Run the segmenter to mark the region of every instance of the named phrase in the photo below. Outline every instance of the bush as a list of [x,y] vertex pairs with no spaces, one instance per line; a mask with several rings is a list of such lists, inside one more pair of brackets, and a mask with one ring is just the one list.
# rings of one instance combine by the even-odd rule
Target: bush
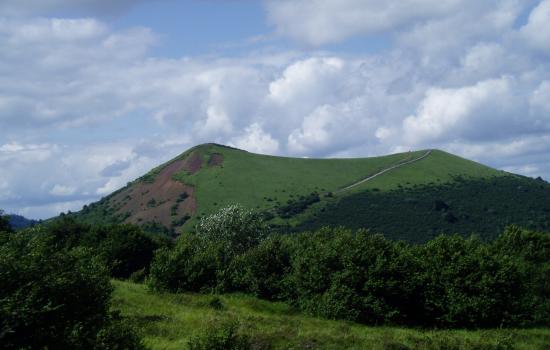
[[[116,344],[108,344],[108,338],[103,336],[102,346],[98,339],[98,334],[113,334],[109,327],[116,327],[109,313],[109,305],[112,288],[107,270],[100,259],[94,256],[92,251],[84,248],[60,249],[54,236],[48,234],[39,227],[10,235],[0,248],[0,341],[5,349],[34,348],[79,348],[83,349],[102,348],[116,348]],[[136,336],[127,332],[117,338],[136,345]]]
[[92,226],[78,221],[70,217],[65,217],[54,221],[43,228],[52,239],[53,244],[60,248],[71,248],[83,246],[91,249],[104,260],[109,269],[111,276],[117,278],[127,278],[134,272],[141,270],[147,272],[155,251],[159,247],[167,245],[160,237],[156,238],[143,232],[138,226],[126,224]]
[[98,333],[96,339],[95,349],[116,350],[143,350],[147,349],[138,335],[136,330],[128,323],[123,320],[118,314],[111,314],[106,324]]
[[226,245],[225,249],[227,250],[228,255],[232,256],[243,253],[250,248],[258,244],[267,234],[267,228],[264,223],[261,214],[244,208],[238,205],[231,205],[221,209],[216,213],[202,218],[197,228],[198,235],[208,241],[221,242]]
[[415,277],[416,269],[415,261],[404,245],[393,243],[382,236],[363,231],[354,232],[344,229],[326,229],[313,234],[302,235],[300,239],[304,241],[293,255],[292,268],[290,275],[291,287],[295,292],[293,302],[306,311],[329,318],[342,318],[374,324],[379,323],[403,323],[418,316],[418,297],[420,286]]
[[143,232],[139,227],[132,225],[114,225],[102,228],[104,238],[101,239],[97,247],[98,252],[105,260],[110,269],[111,276],[118,278],[128,278],[134,272],[147,269],[152,261],[155,250],[159,248],[159,244]]
[[151,275],[148,283],[151,289],[159,291],[207,291],[226,292],[234,290],[233,281],[234,258],[255,246],[265,237],[267,230],[258,213],[246,210],[239,206],[230,206],[222,209],[217,213],[203,218],[198,226],[198,233],[179,236],[174,249],[163,249],[157,253],[151,265]]
[[550,325],[550,258],[550,235],[521,229],[515,225],[507,228],[503,234],[496,239],[492,245],[493,253],[498,256],[501,260],[513,258],[521,276],[521,286],[520,299],[514,301],[517,307],[514,313],[514,319],[512,323],[521,325],[522,324]]
[[224,323],[208,326],[203,333],[191,339],[188,343],[189,350],[247,350],[251,349],[251,343],[249,337],[239,333],[239,324],[236,322],[228,322]]
[[223,250],[221,246],[217,244],[210,244],[206,241],[195,235],[184,235],[177,239],[176,246],[172,249],[165,248],[158,251],[155,256],[151,265],[148,283],[149,287],[153,290],[160,291],[171,291],[175,292],[182,291],[210,291],[216,288],[217,284],[217,279],[221,265]]
[[516,315],[520,307],[517,302],[521,298],[522,290],[522,279],[515,259],[503,256],[499,257],[491,253],[489,246],[475,237],[467,239],[457,236],[440,236],[425,245],[419,252],[423,261],[422,268],[425,278],[425,304],[426,318],[436,325],[447,327],[498,327],[504,325],[508,326],[515,323],[512,315]]
[[234,263],[233,282],[237,289],[251,293],[258,297],[272,300],[275,299],[282,299],[285,288],[285,277],[290,270],[291,264],[290,265],[291,252],[288,240],[283,239],[281,236],[273,236],[261,242],[258,246],[250,249],[245,253],[235,259]]

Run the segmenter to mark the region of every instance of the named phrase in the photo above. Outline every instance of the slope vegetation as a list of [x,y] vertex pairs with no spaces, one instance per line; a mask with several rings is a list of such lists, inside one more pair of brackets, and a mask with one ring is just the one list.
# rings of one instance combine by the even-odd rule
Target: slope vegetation
[[325,320],[307,316],[298,312],[286,304],[278,302],[270,302],[243,295],[228,295],[221,296],[193,294],[157,294],[148,292],[144,285],[117,281],[113,281],[115,289],[114,293],[113,308],[135,324],[144,338],[146,345],[152,349],[185,349],[188,342],[195,337],[201,335],[199,331],[236,321],[240,330],[250,338],[253,349],[402,349],[420,350],[451,349],[485,349],[490,350],[511,349],[538,350],[546,349],[550,336],[548,329],[488,330],[476,331],[454,330],[422,330],[391,327],[370,327],[350,322]]
[[[380,157],[345,159],[315,159],[266,156],[215,144],[203,144],[190,149],[174,159],[158,167],[97,203],[88,206],[76,215],[90,222],[104,221],[136,223],[152,230],[177,233],[193,229],[197,219],[229,204],[237,203],[263,212],[272,225],[284,231],[312,228],[327,224],[371,228],[395,237],[416,241],[423,241],[442,231],[467,234],[475,231],[481,217],[494,232],[501,232],[501,226],[510,223],[522,223],[514,213],[522,213],[524,221],[531,221],[536,228],[547,229],[549,224],[543,218],[546,209],[550,207],[550,196],[540,194],[550,194],[548,184],[506,173],[438,150],[425,150],[401,153]],[[517,208],[526,203],[530,209],[528,213]],[[480,233],[485,235],[487,230],[482,228]],[[420,230],[412,236],[411,230]],[[501,206],[507,202],[506,210]],[[498,196],[499,203],[493,203]]]

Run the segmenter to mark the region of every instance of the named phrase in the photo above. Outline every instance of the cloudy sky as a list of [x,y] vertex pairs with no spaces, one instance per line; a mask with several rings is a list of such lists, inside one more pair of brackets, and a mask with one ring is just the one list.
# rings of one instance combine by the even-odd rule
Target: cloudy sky
[[0,0],[0,208],[34,218],[45,218],[98,199],[199,142],[218,142],[261,153],[315,157],[371,156],[412,149],[439,148],[504,170],[550,179],[550,0],[273,0]]

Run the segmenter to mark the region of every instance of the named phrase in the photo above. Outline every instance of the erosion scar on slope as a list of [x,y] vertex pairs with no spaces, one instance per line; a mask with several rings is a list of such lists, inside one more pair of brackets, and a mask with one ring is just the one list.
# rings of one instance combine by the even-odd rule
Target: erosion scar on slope
[[432,151],[433,150],[428,150],[426,153],[419,157],[406,162],[396,164],[380,171],[374,174],[355,183],[334,192],[337,194],[342,193],[355,187],[371,180],[385,173],[397,168],[410,164],[417,162],[429,156]]
[[[186,215],[194,215],[196,211],[196,201],[194,197],[194,188],[172,179],[172,175],[182,170],[195,170],[200,167],[194,156],[190,161],[181,160],[175,161],[168,165],[157,175],[152,183],[141,182],[125,190],[118,194],[111,200],[112,204],[117,205],[119,214],[129,213],[129,217],[124,221],[131,223],[141,223],[154,222],[159,223],[166,227],[170,227],[173,219],[172,214],[176,214],[175,217],[180,218]],[[181,201],[180,197],[183,193],[187,194],[185,200]]]

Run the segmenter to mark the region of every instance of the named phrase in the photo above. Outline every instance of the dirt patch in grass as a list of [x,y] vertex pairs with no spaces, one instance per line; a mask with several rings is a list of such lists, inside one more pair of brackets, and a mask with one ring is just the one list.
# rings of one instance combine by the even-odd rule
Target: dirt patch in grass
[[196,212],[196,200],[193,195],[194,188],[172,179],[172,175],[183,170],[195,169],[195,171],[200,168],[202,161],[197,162],[195,157],[190,161],[191,156],[186,159],[175,161],[165,167],[160,172],[152,183],[140,182],[136,183],[128,188],[123,190],[110,199],[111,205],[116,205],[118,214],[124,215],[128,215],[124,222],[138,224],[144,224],[148,222],[156,222],[168,228],[172,226],[173,218],[178,219],[188,215],[193,216]]
[[201,154],[197,151],[193,151],[189,156],[187,156],[182,165],[182,169],[186,171],[191,175],[197,172],[202,167],[203,161]]
[[223,164],[224,158],[222,154],[218,153],[212,153],[209,158],[208,163],[208,167],[220,166]]

